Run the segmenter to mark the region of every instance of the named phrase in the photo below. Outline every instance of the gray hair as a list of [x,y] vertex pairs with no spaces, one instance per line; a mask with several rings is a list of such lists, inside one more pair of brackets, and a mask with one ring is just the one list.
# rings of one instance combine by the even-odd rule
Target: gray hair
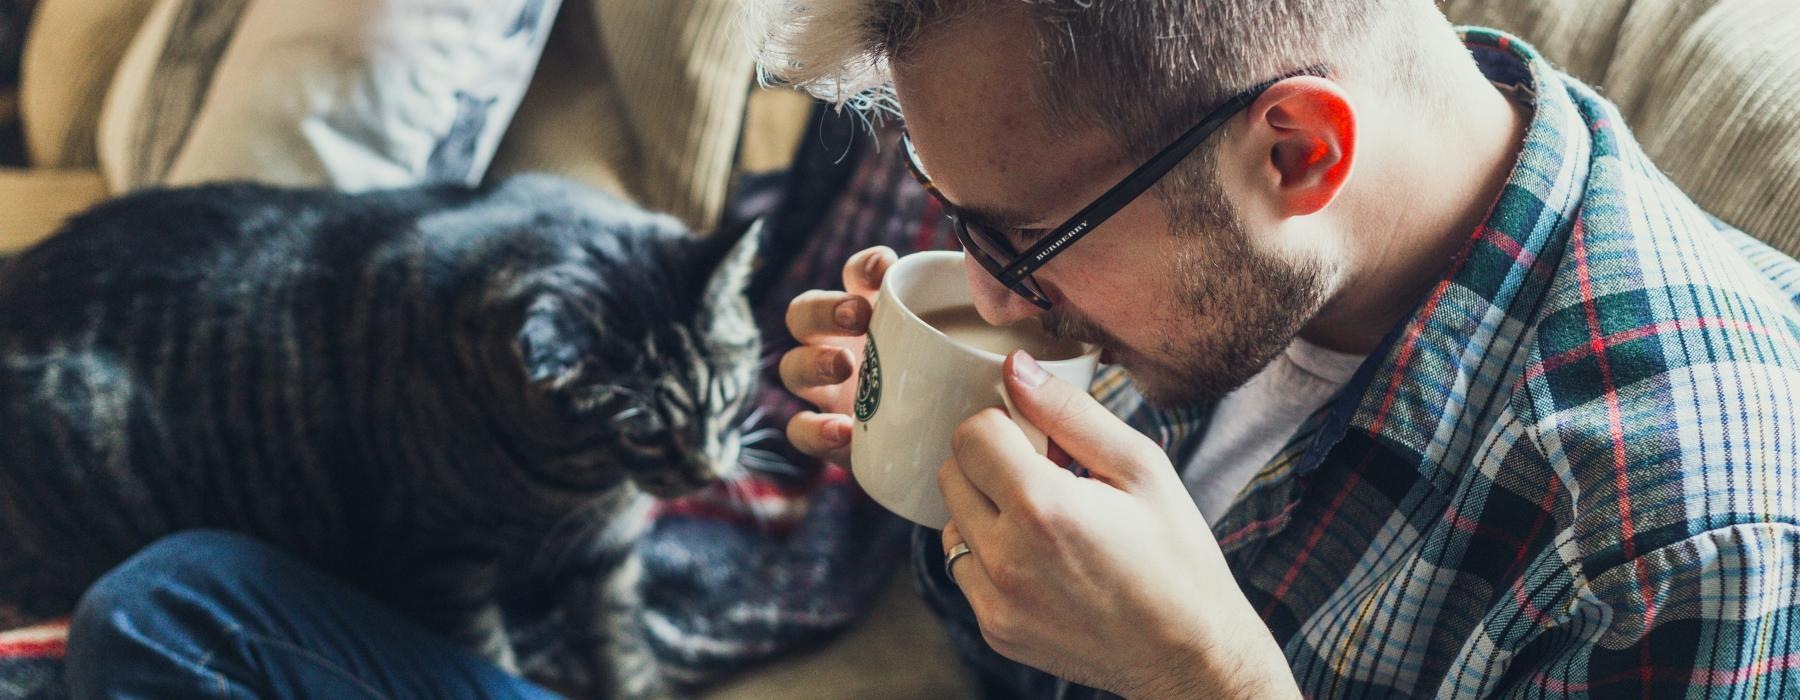
[[1227,96],[1265,80],[1317,64],[1327,65],[1338,78],[1364,73],[1383,77],[1375,83],[1414,86],[1428,79],[1426,63],[1411,47],[1425,45],[1412,34],[1433,30],[1415,20],[1433,16],[1444,39],[1454,39],[1430,0],[746,0],[746,17],[764,82],[795,85],[826,101],[866,110],[893,110],[889,70],[934,27],[963,14],[1012,4],[1024,7],[1039,37],[1044,68],[1037,95],[1040,109],[1058,126],[1104,127],[1129,154],[1145,158]]

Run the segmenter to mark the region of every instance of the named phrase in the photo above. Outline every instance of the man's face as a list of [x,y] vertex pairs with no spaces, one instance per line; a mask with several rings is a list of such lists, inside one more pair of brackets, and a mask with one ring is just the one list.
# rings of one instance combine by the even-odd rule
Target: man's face
[[[1196,213],[1172,220],[1169,209],[1151,193],[1143,195],[1034,274],[1054,304],[1047,313],[1005,288],[972,260],[964,266],[979,312],[992,324],[1039,316],[1051,332],[1098,344],[1106,350],[1105,361],[1123,365],[1149,400],[1161,406],[1178,406],[1218,398],[1249,379],[1290,342],[1302,324],[1322,307],[1322,266],[1290,263],[1257,248],[1254,235],[1231,210],[1228,184],[1175,193]],[[1008,10],[969,17],[937,30],[893,68],[896,91],[922,163],[948,200],[1012,235],[1013,248],[1021,250],[1088,204],[1140,164],[1125,160],[1117,145],[1100,129],[1058,134],[1034,106],[1038,43],[1021,12]],[[1232,128],[1211,137],[1231,138]]]

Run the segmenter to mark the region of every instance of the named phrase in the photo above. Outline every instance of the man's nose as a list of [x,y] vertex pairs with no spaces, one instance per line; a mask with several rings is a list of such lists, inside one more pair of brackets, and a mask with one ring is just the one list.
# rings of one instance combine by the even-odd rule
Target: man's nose
[[1043,310],[1018,294],[1008,289],[971,257],[965,255],[964,262],[965,273],[976,309],[983,320],[993,325],[1008,325],[1038,315]]

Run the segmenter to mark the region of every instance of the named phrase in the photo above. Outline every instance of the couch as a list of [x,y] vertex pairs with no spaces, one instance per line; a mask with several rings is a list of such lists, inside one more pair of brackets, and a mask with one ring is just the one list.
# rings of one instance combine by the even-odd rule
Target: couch
[[[1793,254],[1800,249],[1800,93],[1787,84],[1800,70],[1800,16],[1787,0],[1442,0],[1454,22],[1502,27],[1534,42],[1549,57],[1617,102],[1656,162],[1711,212]],[[560,172],[674,212],[702,227],[718,216],[732,182],[746,171],[778,168],[806,128],[808,106],[790,93],[757,92],[745,98],[752,65],[723,39],[734,27],[714,6],[713,21],[703,26],[672,20],[683,7],[709,5],[702,0],[566,0],[536,75],[493,161],[490,176],[531,169]],[[111,194],[96,154],[97,117],[128,39],[150,11],[154,0],[43,0],[28,38],[20,107],[26,130],[30,167],[0,170],[0,253],[24,247],[50,233],[63,218]],[[788,656],[713,689],[708,698],[863,698],[970,697],[974,689],[951,655],[946,639],[901,575],[863,620],[826,645]],[[571,134],[570,123],[615,125]],[[596,13],[621,21],[596,24]]]

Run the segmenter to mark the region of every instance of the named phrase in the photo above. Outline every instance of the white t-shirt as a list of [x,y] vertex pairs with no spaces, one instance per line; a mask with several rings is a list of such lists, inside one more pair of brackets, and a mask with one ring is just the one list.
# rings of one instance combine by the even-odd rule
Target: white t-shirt
[[1243,386],[1219,401],[1204,438],[1182,471],[1183,481],[1209,525],[1227,510],[1246,485],[1289,440],[1300,425],[1350,380],[1366,357],[1329,350],[1297,338],[1279,356]]

